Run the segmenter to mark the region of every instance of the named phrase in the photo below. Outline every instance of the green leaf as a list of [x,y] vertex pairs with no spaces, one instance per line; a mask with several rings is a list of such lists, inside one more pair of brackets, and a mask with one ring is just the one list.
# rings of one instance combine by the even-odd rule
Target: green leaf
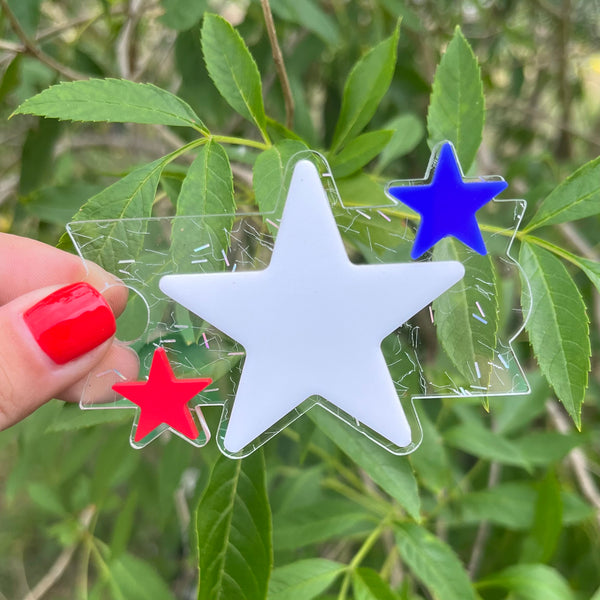
[[118,260],[136,255],[142,248],[144,235],[140,235],[145,229],[145,223],[138,221],[130,221],[126,223],[121,219],[141,219],[150,217],[155,196],[162,169],[171,159],[171,154],[135,169],[123,178],[114,183],[88,200],[74,217],[73,222],[118,219],[109,225],[102,227],[92,222],[79,225],[76,230],[88,236],[90,240],[86,247],[87,258],[101,264],[108,272],[118,273]]
[[205,14],[201,36],[203,53],[209,75],[225,100],[241,115],[249,120],[254,122],[266,138],[266,118],[263,104],[261,79],[257,66],[244,41],[234,28],[223,18],[214,14]]
[[345,453],[362,468],[378,485],[403,506],[412,518],[416,520],[420,519],[420,500],[417,483],[408,459],[402,456],[396,456],[385,450],[335,416],[320,407],[314,407],[307,414],[324,433]]
[[524,543],[520,561],[524,563],[545,563],[550,560],[556,549],[562,530],[562,516],[563,510],[560,484],[554,472],[550,469],[538,487],[538,495],[535,507],[534,522],[529,536]]
[[[253,170],[253,184],[256,202],[262,214],[272,222],[281,218],[285,201],[284,190],[286,171],[289,161],[294,155],[308,149],[304,143],[294,140],[282,140],[267,150],[261,153],[256,160]],[[278,228],[266,220],[266,225],[271,233],[276,234]]]
[[461,423],[443,433],[444,440],[450,445],[480,458],[505,464],[528,468],[528,463],[516,444],[499,434],[495,433],[476,422]]
[[299,2],[295,0],[271,0],[270,4],[273,12],[281,19],[289,21],[307,29],[322,39],[322,41],[331,46],[335,46],[339,43],[340,33],[336,20],[327,14],[319,5],[315,0],[303,0]]
[[273,570],[269,587],[268,600],[311,600],[328,588],[333,582],[346,568],[343,564],[329,560],[318,558],[301,560],[278,568]]
[[260,600],[266,598],[268,583],[272,565],[271,532],[271,517],[265,481],[265,465],[262,451],[258,450],[244,460],[234,460],[221,456],[215,464],[208,486],[199,502],[196,518],[200,578],[198,600],[228,600],[234,598],[241,600]]
[[213,269],[221,270],[224,266],[221,250],[229,247],[231,229],[233,225],[236,206],[234,198],[233,177],[228,157],[222,146],[211,140],[202,147],[191,165],[183,182],[177,202],[176,216],[188,216],[220,215],[209,220],[196,220],[192,222],[184,219],[174,220],[172,231],[171,256],[176,268],[189,271],[191,261],[199,258],[193,249],[210,244],[210,248],[202,254],[202,259],[206,259]]
[[386,147],[393,135],[393,131],[383,130],[377,130],[360,135],[345,145],[342,151],[330,158],[330,163],[335,177],[343,178],[348,176],[360,169],[372,160]]
[[500,572],[487,577],[477,583],[477,588],[501,588],[516,595],[521,600],[575,600],[575,597],[564,578],[553,568],[539,564],[518,564],[509,567]]
[[481,256],[471,252],[460,242],[451,238],[445,238],[436,245],[433,252],[434,260],[455,260],[465,264],[465,275],[463,279],[433,302],[434,319],[438,337],[446,353],[467,381],[478,379],[478,386],[487,388],[490,384],[493,367],[488,363],[493,362],[497,342],[498,320],[498,295],[496,270],[490,255]]
[[377,165],[377,170],[381,171],[392,162],[398,158],[407,154],[413,150],[421,140],[424,134],[424,127],[421,119],[411,113],[405,113],[386,123],[385,129],[394,131],[392,138],[382,152]]
[[103,186],[82,181],[75,180],[67,184],[40,188],[21,200],[27,211],[43,221],[56,224],[63,227],[73,219],[73,215],[78,211],[86,200],[100,192]]
[[135,517],[139,502],[139,489],[134,487],[127,497],[124,503],[120,505],[118,514],[115,520],[112,532],[112,537],[109,548],[112,556],[117,557],[121,555],[125,552],[135,526]]
[[345,500],[325,500],[321,499],[311,505],[293,509],[282,514],[273,514],[273,541],[275,550],[294,550],[309,545],[358,533],[369,533],[372,529],[372,520],[366,512],[359,509],[356,505]]
[[76,405],[74,406],[66,404],[62,409],[55,420],[49,423],[47,430],[49,432],[61,432],[72,431],[92,427],[99,424],[122,423],[131,423],[131,412],[124,410],[82,410]]
[[19,194],[24,197],[49,181],[52,175],[54,158],[53,151],[61,133],[61,125],[59,121],[53,120],[40,119],[36,127],[28,131],[23,145],[21,161],[21,171],[19,181]]
[[577,265],[584,271],[592,283],[600,293],[600,263],[595,261],[572,255],[576,260]]
[[173,94],[148,83],[137,83],[127,80],[107,78],[65,82],[54,85],[22,103],[12,114],[28,114],[74,121],[84,121],[127,122],[176,126],[190,126],[197,129],[205,127],[198,117],[188,104]]
[[519,260],[522,270],[522,305],[527,307],[527,279],[531,288],[531,306],[525,325],[537,360],[542,372],[571,416],[577,427],[581,428],[581,409],[587,385],[590,366],[590,357],[589,324],[584,302],[573,280],[560,260],[547,251],[533,244],[522,242]]
[[479,66],[476,58],[467,40],[457,25],[453,37],[435,73],[427,120],[427,125],[429,137],[428,141],[430,148],[443,141],[448,140],[453,143],[464,173],[468,172],[481,142],[484,122],[484,98]]
[[389,586],[381,577],[377,572],[369,568],[363,567],[355,570],[352,577],[353,587],[355,600],[397,600],[397,596],[392,591]]
[[422,431],[423,439],[418,449],[410,455],[410,461],[414,468],[419,480],[423,485],[437,494],[450,484],[452,474],[449,462],[447,449],[440,434],[424,409],[418,411]]
[[0,102],[4,101],[8,94],[10,94],[13,90],[17,89],[21,80],[21,70],[22,54],[16,54],[0,78]]
[[445,600],[475,600],[476,596],[471,586],[469,578],[460,561],[448,545],[421,526],[410,523],[403,523],[395,527],[396,539],[401,559],[431,593],[433,597]]
[[30,37],[34,37],[39,23],[42,0],[7,0],[9,6],[15,17],[25,32]]
[[36,482],[28,482],[27,489],[29,498],[41,509],[54,517],[64,518],[68,513],[66,508],[56,489],[46,483]]
[[164,10],[164,14],[160,17],[160,21],[168,27],[179,31],[188,30],[198,23],[207,6],[206,0],[161,0],[161,5]]
[[[449,510],[443,509],[442,516],[449,527],[467,527],[478,524],[482,521],[488,521],[506,529],[518,531],[532,529],[534,521],[536,501],[539,495],[536,489],[528,482],[505,482],[492,488],[465,494],[453,503]],[[561,502],[563,506],[563,525],[581,523],[594,515],[594,510],[577,495],[562,491],[561,496]]]
[[537,466],[543,466],[560,461],[572,450],[587,441],[587,437],[579,433],[563,434],[551,431],[545,432],[529,432],[514,442],[528,463]]
[[121,598],[125,600],[176,600],[163,579],[158,575],[154,566],[130,554],[123,554],[109,564],[109,582],[114,598]]
[[399,21],[393,34],[366,53],[355,65],[348,76],[344,89],[341,108],[332,141],[331,152],[335,153],[339,148],[352,139],[366,126],[373,116],[378,106],[390,85],[395,68],[400,29]]
[[562,182],[543,200],[535,214],[525,229],[528,232],[541,227],[584,218],[600,212],[600,160],[600,156],[582,166]]

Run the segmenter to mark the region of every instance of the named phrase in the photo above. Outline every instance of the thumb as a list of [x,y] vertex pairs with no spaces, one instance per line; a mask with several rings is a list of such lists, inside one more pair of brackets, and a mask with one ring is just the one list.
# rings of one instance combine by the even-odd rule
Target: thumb
[[25,294],[0,307],[0,414],[0,430],[12,425],[32,412],[42,404],[82,378],[101,360],[109,348],[116,329],[115,318],[109,306],[99,292],[87,283],[80,282],[60,288],[46,288]]

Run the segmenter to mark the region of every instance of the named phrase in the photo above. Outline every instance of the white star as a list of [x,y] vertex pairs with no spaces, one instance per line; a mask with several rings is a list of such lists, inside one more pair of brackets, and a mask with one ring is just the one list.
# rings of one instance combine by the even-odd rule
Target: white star
[[400,448],[411,444],[411,431],[381,350],[382,340],[463,277],[465,268],[458,261],[396,264],[356,265],[349,260],[318,173],[312,162],[301,160],[295,167],[270,263],[265,270],[247,272],[168,275],[161,278],[159,287],[164,293],[245,346],[246,357],[224,439],[225,451],[237,454],[311,396],[319,396]]

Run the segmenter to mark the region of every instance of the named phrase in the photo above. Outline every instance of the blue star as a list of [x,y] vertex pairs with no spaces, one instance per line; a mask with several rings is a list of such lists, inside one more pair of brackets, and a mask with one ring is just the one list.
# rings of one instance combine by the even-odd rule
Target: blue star
[[446,142],[441,147],[431,182],[423,185],[390,186],[388,190],[389,194],[415,211],[422,217],[411,253],[411,258],[417,259],[445,237],[452,236],[482,255],[486,254],[486,247],[475,216],[476,212],[506,188],[508,184],[504,180],[465,182],[452,143]]

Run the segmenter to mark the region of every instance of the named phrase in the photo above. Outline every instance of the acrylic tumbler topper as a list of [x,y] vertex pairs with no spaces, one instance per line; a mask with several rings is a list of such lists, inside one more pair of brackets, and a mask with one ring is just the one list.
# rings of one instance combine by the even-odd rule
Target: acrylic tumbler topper
[[[223,453],[235,458],[247,455],[317,404],[378,444],[397,454],[409,453],[420,444],[421,431],[412,402],[415,398],[471,395],[525,393],[528,386],[510,346],[490,337],[482,321],[466,332],[477,351],[468,369],[459,364],[449,366],[443,375],[428,373],[421,365],[420,329],[434,310],[444,322],[444,311],[452,310],[454,295],[469,297],[484,315],[491,302],[477,253],[469,248],[437,258],[416,262],[409,258],[415,235],[401,214],[396,198],[345,206],[323,157],[314,153],[303,153],[290,160],[274,213],[238,213],[225,237],[222,232],[223,215],[75,222],[67,228],[82,257],[96,260],[120,276],[132,293],[130,304],[146,325],[133,343],[149,380],[123,383],[116,372],[101,374],[114,384],[115,398],[109,403],[94,405],[82,398],[82,408],[139,408],[131,444],[140,448],[168,428],[199,447],[211,436],[203,421],[201,406],[223,406],[217,441]],[[428,195],[457,202],[457,195],[444,179],[445,188]],[[457,189],[470,185],[461,178],[453,183]],[[522,213],[516,213],[508,228],[514,228]],[[106,249],[120,248],[118,257]]]

